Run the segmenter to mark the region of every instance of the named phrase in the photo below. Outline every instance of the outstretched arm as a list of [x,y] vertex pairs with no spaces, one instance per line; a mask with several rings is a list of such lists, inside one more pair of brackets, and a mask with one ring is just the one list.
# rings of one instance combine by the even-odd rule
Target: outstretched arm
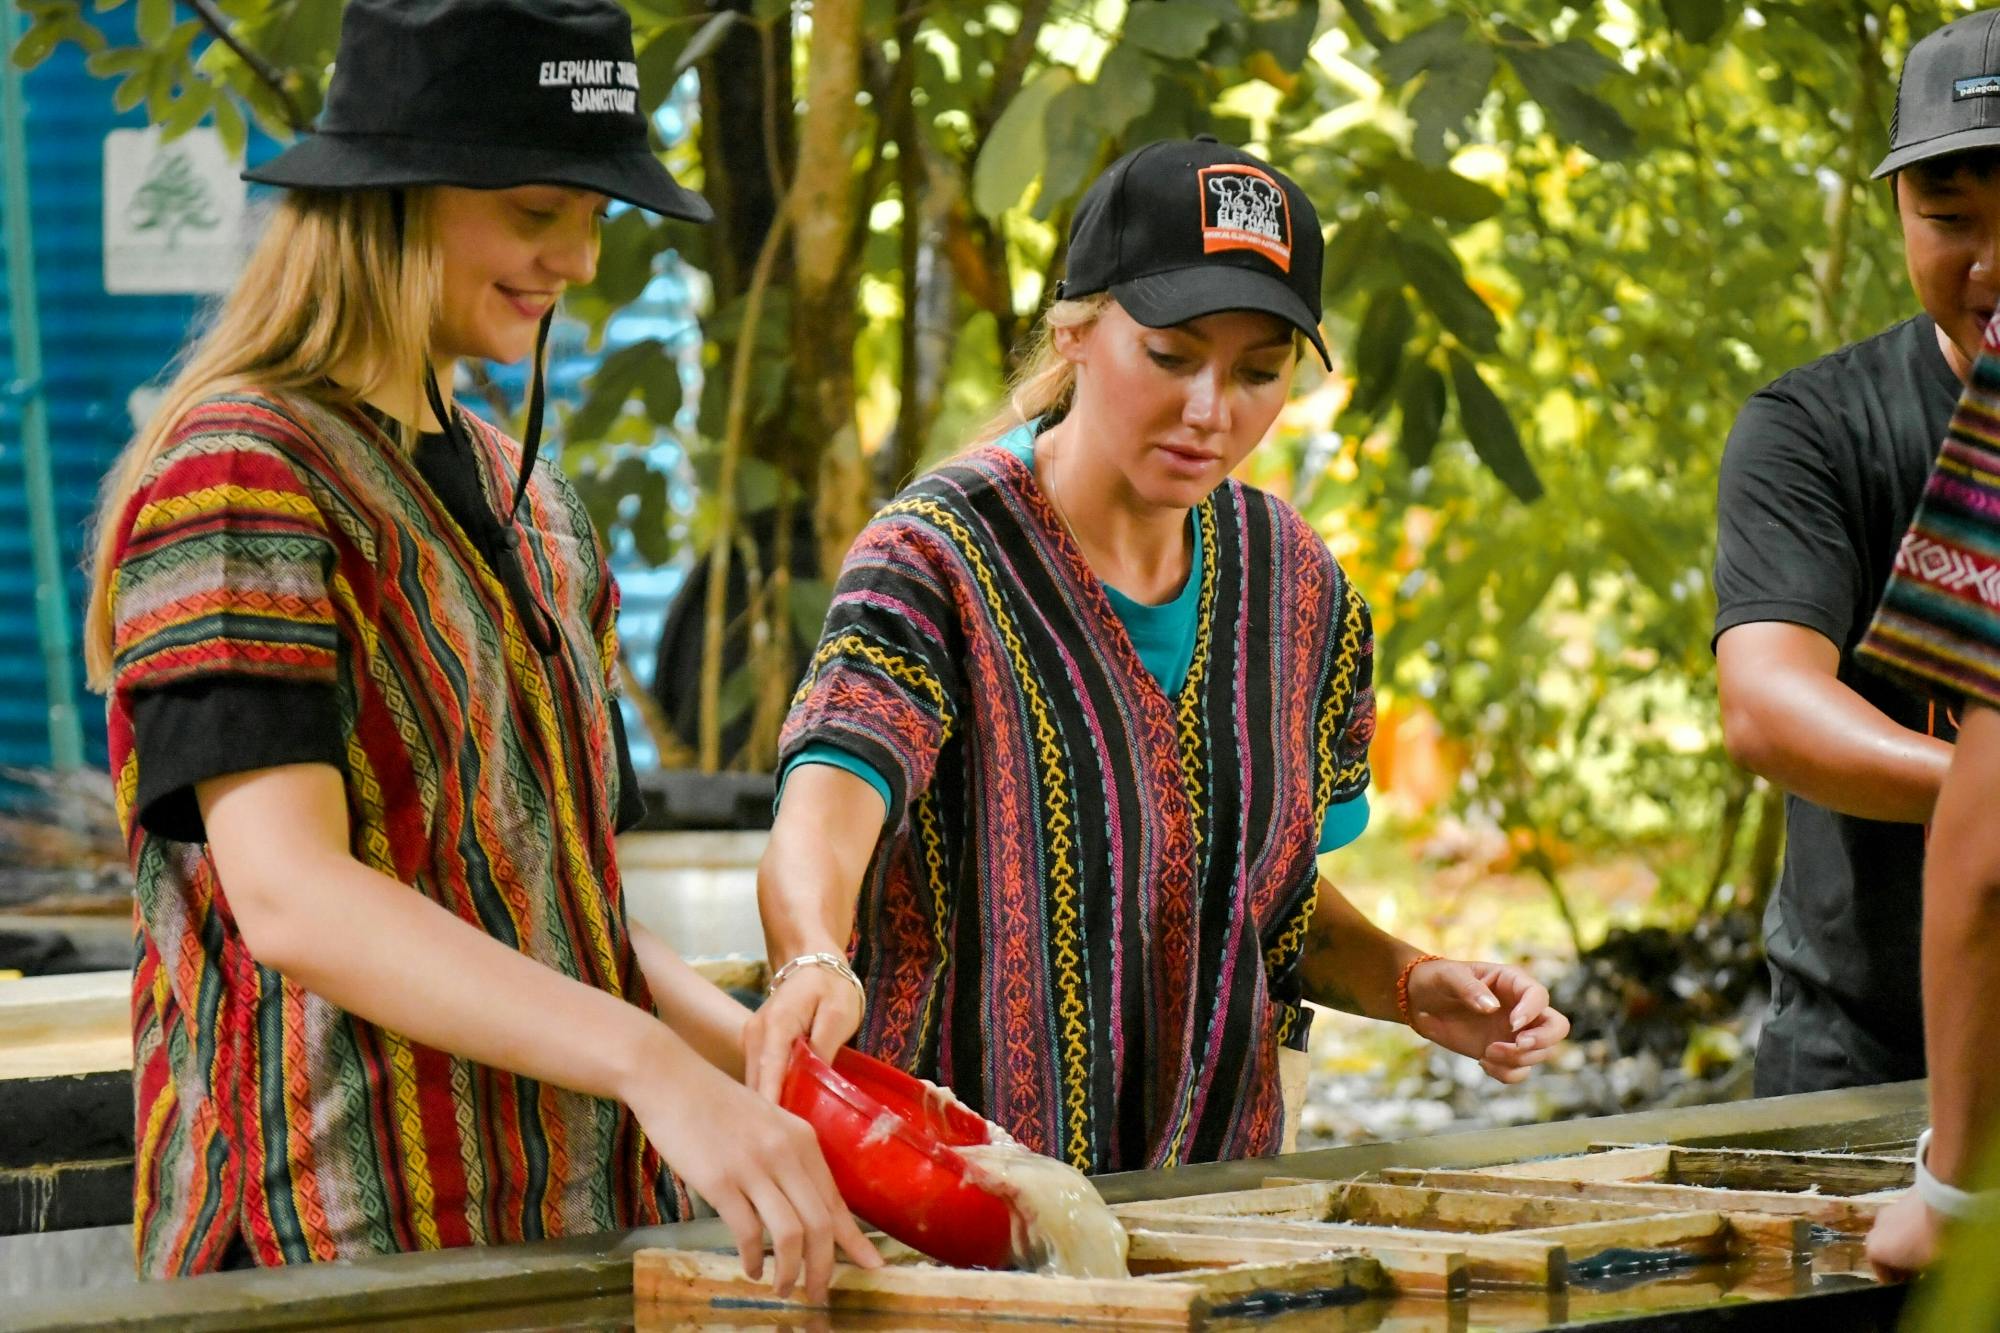
[[[1421,1036],[1459,1054],[1478,1060],[1490,1076],[1506,1084],[1521,1081],[1535,1064],[1545,1061],[1570,1029],[1567,1019],[1549,1005],[1548,991],[1522,969],[1507,965],[1432,959],[1410,969],[1408,980],[1409,1022]],[[1422,952],[1375,926],[1323,875],[1301,962],[1307,999],[1320,1005],[1387,1021],[1405,1021],[1396,992],[1398,978]]]

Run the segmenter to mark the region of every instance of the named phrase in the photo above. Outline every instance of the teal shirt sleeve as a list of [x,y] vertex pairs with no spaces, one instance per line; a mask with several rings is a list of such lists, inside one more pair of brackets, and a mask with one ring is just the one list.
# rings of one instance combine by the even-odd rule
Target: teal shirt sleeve
[[1346,801],[1330,806],[1325,817],[1317,850],[1319,854],[1324,854],[1348,845],[1358,838],[1368,825],[1371,809],[1365,792]]
[[821,741],[809,744],[789,761],[780,775],[774,800],[774,810],[782,795],[785,782],[793,770],[805,764],[824,764],[840,768],[868,782],[881,798],[886,812],[891,802],[890,787],[885,777],[870,764],[830,743]]

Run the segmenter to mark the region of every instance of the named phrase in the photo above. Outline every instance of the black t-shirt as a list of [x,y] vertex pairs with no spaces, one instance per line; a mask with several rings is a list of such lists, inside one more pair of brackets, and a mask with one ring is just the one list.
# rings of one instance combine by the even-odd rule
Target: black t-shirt
[[[139,758],[140,785],[135,797],[139,823],[154,835],[185,842],[206,841],[194,788],[202,780],[286,764],[319,762],[344,770],[345,754],[334,688],[235,675],[187,682],[140,694],[133,702],[134,752]],[[442,504],[469,534],[484,533],[497,521],[480,480],[477,459],[466,449],[466,436],[431,433],[420,436],[412,460]],[[616,826],[621,832],[636,825],[645,813],[620,709],[614,703],[610,718],[621,784]]]
[[[1950,739],[1956,734],[1942,705],[1860,666],[1853,654],[1872,617],[1961,392],[1928,316],[1918,316],[1785,375],[1753,396],[1733,423],[1721,470],[1715,576],[1717,637],[1737,624],[1784,621],[1815,629],[1841,649],[1838,678],[1901,726]],[[1776,991],[1774,1008],[1758,1053],[1759,1094],[1922,1077],[1924,1070],[1919,954],[1923,828],[1859,819],[1788,795],[1785,865],[1764,924]]]

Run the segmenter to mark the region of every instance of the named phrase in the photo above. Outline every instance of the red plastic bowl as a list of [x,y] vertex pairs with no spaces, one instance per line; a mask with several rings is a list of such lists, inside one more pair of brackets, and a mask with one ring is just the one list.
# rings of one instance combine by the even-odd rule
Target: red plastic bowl
[[989,1122],[959,1104],[931,1095],[922,1081],[847,1047],[838,1051],[831,1066],[798,1039],[781,1091],[780,1104],[813,1126],[840,1194],[858,1218],[940,1262],[962,1267],[1000,1269],[1010,1267],[1014,1211],[1004,1198],[972,1182],[968,1162],[954,1148],[986,1144],[993,1139]]

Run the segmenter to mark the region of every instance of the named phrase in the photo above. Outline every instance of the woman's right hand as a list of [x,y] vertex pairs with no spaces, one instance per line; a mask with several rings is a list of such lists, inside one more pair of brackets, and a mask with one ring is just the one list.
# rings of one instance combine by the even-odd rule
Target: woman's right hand
[[777,1102],[796,1038],[803,1036],[821,1057],[827,1060],[858,1031],[862,1013],[861,998],[854,984],[827,968],[807,966],[793,970],[750,1018],[743,1028],[746,1082],[773,1102]]
[[880,1254],[860,1230],[837,1191],[811,1127],[697,1057],[671,1072],[659,1065],[626,1100],[647,1136],[686,1185],[710,1204],[734,1235],[749,1279],[762,1276],[765,1232],[771,1237],[774,1288],[781,1298],[801,1279],[810,1301],[823,1304],[833,1270],[836,1246],[856,1265],[869,1269],[881,1265]]

